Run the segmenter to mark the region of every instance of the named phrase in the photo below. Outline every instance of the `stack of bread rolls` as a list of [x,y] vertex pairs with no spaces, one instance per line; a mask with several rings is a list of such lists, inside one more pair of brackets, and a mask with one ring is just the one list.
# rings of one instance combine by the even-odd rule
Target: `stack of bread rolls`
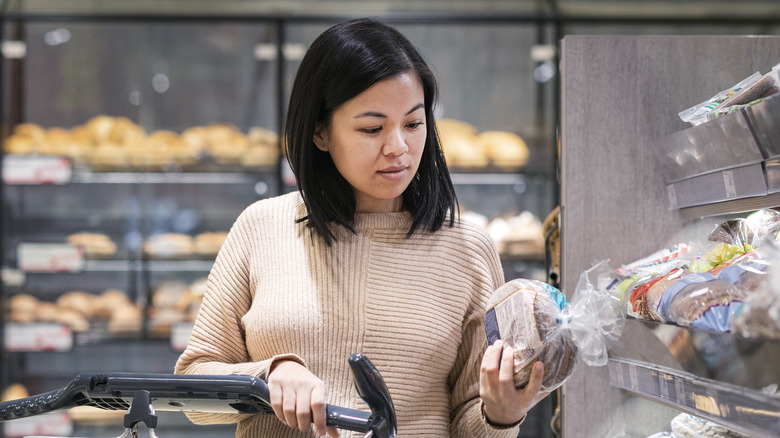
[[245,134],[236,127],[225,122],[188,128],[180,133],[163,129],[147,132],[139,125],[127,118],[98,115],[81,125],[68,129],[58,127],[46,128],[33,123],[25,123],[17,125],[10,136],[4,141],[4,152],[11,154],[40,154],[65,156],[79,163],[84,163],[96,170],[162,170],[173,165],[184,167],[195,165],[209,158],[220,164],[238,165],[250,168],[274,166],[279,157],[278,135],[273,131],[260,127],[253,127]]
[[527,163],[529,155],[528,147],[524,140],[516,134],[508,131],[491,130],[480,132],[472,125],[463,121],[446,118],[436,120],[437,128],[441,141],[444,154],[448,164],[454,168],[471,169],[484,168],[491,165],[501,169],[515,169],[521,167]]
[[124,291],[116,289],[108,289],[99,294],[94,294],[83,291],[69,291],[62,294],[53,301],[46,301],[26,293],[14,295],[9,300],[7,319],[12,322],[55,322],[70,326],[74,332],[85,332],[91,329],[93,322],[105,321],[112,332],[140,332],[142,321],[142,310],[138,305],[130,301]]

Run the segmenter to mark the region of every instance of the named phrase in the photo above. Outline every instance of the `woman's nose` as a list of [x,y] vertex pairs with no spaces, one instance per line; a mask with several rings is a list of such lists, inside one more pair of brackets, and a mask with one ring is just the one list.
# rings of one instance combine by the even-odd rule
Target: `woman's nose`
[[402,129],[392,129],[385,138],[385,142],[383,148],[383,154],[394,156],[400,155],[408,151],[408,146]]

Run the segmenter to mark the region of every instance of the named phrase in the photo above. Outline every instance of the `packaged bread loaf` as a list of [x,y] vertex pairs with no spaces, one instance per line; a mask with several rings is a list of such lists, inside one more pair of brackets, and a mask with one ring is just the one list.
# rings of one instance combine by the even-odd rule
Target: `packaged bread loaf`
[[621,335],[625,319],[623,294],[615,288],[614,270],[609,267],[607,261],[601,261],[581,274],[580,279],[569,302],[561,291],[545,283],[536,280],[520,279],[511,280],[494,291],[486,305],[485,324],[487,339],[491,345],[499,338],[514,351],[514,377],[516,386],[520,387],[527,384],[531,367],[537,360],[544,363],[542,390],[549,391],[561,385],[571,376],[580,360],[591,366],[603,366],[607,364],[607,349],[616,342]]
[[516,388],[524,387],[528,382],[533,364],[538,360],[544,363],[543,390],[551,390],[561,385],[573,371],[576,360],[577,349],[572,340],[560,329],[561,323],[559,319],[566,297],[552,286],[533,280],[516,279],[505,284],[494,292],[488,304],[485,319],[486,333],[490,344],[501,338],[514,352],[514,377]]

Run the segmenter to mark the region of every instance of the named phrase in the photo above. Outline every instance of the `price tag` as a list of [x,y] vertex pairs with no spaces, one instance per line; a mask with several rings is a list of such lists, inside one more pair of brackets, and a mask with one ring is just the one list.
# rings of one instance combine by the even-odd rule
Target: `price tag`
[[723,171],[723,175],[726,197],[729,198],[735,198],[737,195],[736,189],[733,172],[731,171]]
[[64,157],[54,156],[7,155],[3,159],[3,179],[6,184],[65,184],[71,181],[72,174],[72,169],[70,161]]
[[47,351],[66,352],[72,350],[73,344],[73,333],[71,328],[67,325],[55,323],[7,323],[5,326],[4,337],[5,346],[8,351],[18,351],[36,352]]
[[85,265],[84,248],[75,245],[47,243],[20,243],[17,248],[17,259],[19,269],[24,272],[64,272],[69,273],[82,271]]
[[183,351],[187,345],[192,332],[193,327],[193,323],[177,323],[173,324],[172,323],[170,336],[171,348],[177,351]]
[[47,436],[60,436],[65,437],[73,435],[73,423],[69,415],[65,412],[61,412],[40,416],[21,418],[6,422],[3,424],[5,436],[10,437]]

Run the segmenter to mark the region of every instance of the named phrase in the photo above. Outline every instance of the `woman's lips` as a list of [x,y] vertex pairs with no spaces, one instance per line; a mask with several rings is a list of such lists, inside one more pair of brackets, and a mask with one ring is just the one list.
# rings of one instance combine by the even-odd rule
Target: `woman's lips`
[[408,168],[401,166],[394,166],[396,167],[391,167],[383,169],[377,172],[382,176],[387,178],[394,179],[398,179],[402,178]]

